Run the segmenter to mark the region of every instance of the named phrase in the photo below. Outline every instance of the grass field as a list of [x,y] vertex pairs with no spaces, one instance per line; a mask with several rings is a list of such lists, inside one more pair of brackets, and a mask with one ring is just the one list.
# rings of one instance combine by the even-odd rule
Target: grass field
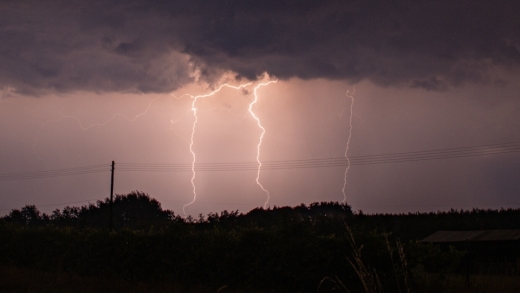
[[169,283],[134,282],[126,280],[110,279],[105,279],[97,277],[87,277],[65,272],[52,272],[21,268],[0,266],[0,292],[11,293],[71,293],[114,293],[118,292],[133,293],[152,293],[156,292],[183,293],[191,292],[196,293],[222,292],[223,293],[239,293],[246,292],[263,293],[263,292],[251,290],[239,290],[227,287],[224,285],[219,288],[213,288],[202,285],[188,287],[177,284]]
[[[117,292],[134,293],[161,292],[180,293],[208,293],[212,292],[227,293],[240,293],[244,292],[264,293],[266,291],[256,291],[252,289],[236,289],[227,287],[213,288],[202,285],[195,287],[188,287],[172,283],[157,283],[135,282],[124,280],[112,280],[95,277],[80,276],[65,272],[53,273],[29,269],[0,266],[0,292],[13,293],[67,293],[71,292],[78,293],[113,293]],[[520,276],[486,275],[469,275],[469,284],[465,275],[451,275],[441,276],[422,273],[415,290],[425,293],[431,292],[484,293],[492,292],[511,293],[520,292]]]
[[502,275],[470,275],[469,277],[464,275],[448,275],[440,277],[439,276],[424,274],[418,287],[421,288],[421,292],[427,293],[432,292],[443,292],[472,293],[486,293],[490,292],[511,293],[515,293],[520,292],[520,275],[515,275],[506,276]]

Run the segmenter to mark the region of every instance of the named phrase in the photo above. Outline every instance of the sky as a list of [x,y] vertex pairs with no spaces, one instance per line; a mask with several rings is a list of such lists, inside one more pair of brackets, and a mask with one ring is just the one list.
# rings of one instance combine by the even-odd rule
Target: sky
[[[371,213],[392,213],[480,208],[520,208],[520,25],[518,1],[230,1],[70,1],[0,0],[0,182],[0,215],[32,203],[45,213],[69,205],[83,205],[110,196],[110,162],[115,161],[114,193],[125,194],[135,190],[146,192],[177,214],[194,216],[227,210],[246,212],[257,207],[289,206],[324,201],[345,201],[356,211]],[[195,156],[195,177],[191,168]]]

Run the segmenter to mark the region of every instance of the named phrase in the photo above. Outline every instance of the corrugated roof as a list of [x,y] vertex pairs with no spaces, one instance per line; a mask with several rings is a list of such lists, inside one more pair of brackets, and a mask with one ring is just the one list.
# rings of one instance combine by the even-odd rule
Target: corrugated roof
[[446,242],[453,242],[476,241],[503,241],[520,240],[520,230],[482,230],[478,231],[439,231],[423,239],[422,242],[431,242],[435,243]]

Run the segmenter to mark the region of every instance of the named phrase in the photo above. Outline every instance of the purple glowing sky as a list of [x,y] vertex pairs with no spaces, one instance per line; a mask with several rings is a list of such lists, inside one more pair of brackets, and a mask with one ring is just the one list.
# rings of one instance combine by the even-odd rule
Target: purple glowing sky
[[[256,162],[256,148],[261,131],[247,109],[254,97],[252,91],[264,73],[280,81],[258,89],[260,99],[254,109],[266,131],[260,155],[262,162],[343,157],[349,129],[350,99],[344,94],[355,89],[350,157],[520,142],[520,35],[519,4],[505,1],[392,3],[328,1],[217,1],[209,3],[194,1],[136,1],[114,4],[98,1],[72,3],[64,1],[1,1],[0,10],[0,173],[42,171],[105,164],[116,161],[115,192],[121,194],[136,190],[144,191],[181,215],[183,206],[192,200],[191,172],[117,172],[119,164],[191,164],[190,139],[194,118],[191,109],[192,100],[183,94],[199,95],[210,92],[225,82],[237,85],[252,81],[253,85],[243,90],[224,89],[213,97],[197,100],[198,121],[193,146],[199,163],[233,163]],[[451,208],[485,208],[520,207],[519,152],[505,154],[425,161],[351,166],[347,177],[346,202],[365,212],[396,212],[444,210]],[[0,180],[1,214],[30,203],[47,212],[64,206],[54,204],[105,198],[109,195],[110,173],[23,180]],[[262,171],[260,180],[271,195],[270,205],[294,205],[319,201],[341,201],[345,166],[336,167],[270,170]],[[266,195],[255,182],[256,170],[197,172],[197,202],[185,209],[189,215],[237,209],[244,212],[264,204]]]

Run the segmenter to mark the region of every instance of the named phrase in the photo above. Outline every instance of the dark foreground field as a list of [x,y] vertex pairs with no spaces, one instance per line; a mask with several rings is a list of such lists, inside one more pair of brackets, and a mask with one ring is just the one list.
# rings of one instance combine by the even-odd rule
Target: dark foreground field
[[520,229],[520,210],[488,210],[454,211],[423,214],[381,215],[366,215],[352,212],[349,205],[334,203],[317,203],[306,206],[257,209],[245,214],[225,211],[196,219],[179,217],[170,211],[162,210],[159,203],[143,193],[135,193],[117,197],[114,203],[113,232],[108,229],[108,201],[82,207],[68,207],[48,215],[42,214],[32,205],[14,211],[0,220],[0,292],[168,292],[338,292],[520,292],[520,248],[518,241],[501,242],[483,247],[443,243],[435,245],[419,241],[438,230],[467,230]]
[[[199,285],[184,286],[170,282],[140,282],[116,279],[80,276],[76,274],[59,272],[59,273],[29,269],[0,266],[0,292],[37,293],[67,293],[71,292],[78,293],[113,293],[117,292],[134,293],[157,293],[161,292],[179,293],[183,292],[202,293],[212,293],[216,292],[229,293],[240,293],[244,292],[259,293],[275,292],[272,290],[259,291],[252,289],[241,289],[229,287],[215,287]],[[438,279],[424,275],[424,277],[431,278],[419,287],[414,288],[411,292],[458,292],[463,293],[470,292],[479,293],[496,292],[513,293],[520,292],[520,276],[482,275],[470,275],[470,283],[469,286],[464,275],[446,275],[440,283]],[[405,287],[402,292],[407,292]],[[333,292],[341,292],[340,289]]]
[[39,293],[67,293],[71,292],[78,293],[97,293],[110,292],[141,293],[164,292],[176,293],[187,292],[200,293],[215,292],[221,289],[221,292],[238,293],[247,291],[238,291],[231,288],[214,288],[200,284],[199,285],[185,286],[171,282],[145,282],[131,281],[122,279],[81,276],[77,274],[62,272],[53,272],[31,269],[0,266],[0,292]]

